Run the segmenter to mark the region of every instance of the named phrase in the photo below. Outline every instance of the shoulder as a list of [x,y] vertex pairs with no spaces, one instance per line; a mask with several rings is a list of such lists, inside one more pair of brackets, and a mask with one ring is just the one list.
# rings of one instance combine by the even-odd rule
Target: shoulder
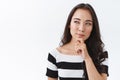
[[58,55],[57,48],[53,48],[55,49],[51,49],[48,53],[50,53],[48,54],[54,57],[56,57]]

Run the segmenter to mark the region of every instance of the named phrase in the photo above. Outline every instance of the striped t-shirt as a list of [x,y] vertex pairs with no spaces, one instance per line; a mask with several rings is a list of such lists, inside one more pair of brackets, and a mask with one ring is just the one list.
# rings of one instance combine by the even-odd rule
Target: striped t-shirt
[[[49,51],[48,58],[48,63],[46,75],[49,77],[55,78],[59,78],[59,80],[84,80],[84,78],[85,78],[83,74],[84,74],[83,65],[83,60],[81,56],[77,55],[69,55],[60,53],[57,49],[52,50],[50,53]],[[106,58],[105,61],[103,61],[101,65],[103,65],[108,66],[107,62],[108,62]],[[106,67],[106,71],[103,72],[108,73],[106,72],[108,71]]]

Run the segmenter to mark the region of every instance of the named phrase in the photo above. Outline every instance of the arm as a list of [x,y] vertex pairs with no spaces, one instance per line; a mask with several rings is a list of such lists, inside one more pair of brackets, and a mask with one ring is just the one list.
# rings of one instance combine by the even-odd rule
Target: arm
[[55,78],[48,77],[48,80],[57,80],[59,79]]
[[86,45],[82,39],[80,39],[80,40],[76,42],[75,50],[77,54],[81,55],[82,57],[85,61],[86,68],[89,80],[107,80],[107,74],[104,73],[100,74],[97,70],[90,56],[89,55],[88,51],[87,50]]
[[89,80],[107,80],[107,74],[104,73],[100,74],[97,70],[93,62],[90,57],[89,57],[85,59],[86,68],[88,75]]

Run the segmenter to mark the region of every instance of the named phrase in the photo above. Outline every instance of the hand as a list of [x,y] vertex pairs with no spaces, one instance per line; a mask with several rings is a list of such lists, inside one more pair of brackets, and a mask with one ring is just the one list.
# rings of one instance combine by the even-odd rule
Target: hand
[[87,50],[86,45],[87,44],[85,44],[83,39],[77,39],[75,45],[75,53],[79,55],[84,59],[89,58],[90,57]]

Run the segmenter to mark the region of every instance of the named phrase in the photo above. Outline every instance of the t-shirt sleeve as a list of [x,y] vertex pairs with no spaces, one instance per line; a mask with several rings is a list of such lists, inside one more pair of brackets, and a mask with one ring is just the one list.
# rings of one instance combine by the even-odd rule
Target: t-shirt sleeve
[[109,76],[108,69],[108,52],[103,53],[107,56],[106,57],[104,61],[102,63],[101,61],[100,67],[101,65],[100,73],[106,73],[107,75],[108,76]]
[[46,76],[54,78],[57,78],[58,76],[58,72],[56,64],[56,60],[55,56],[50,53],[48,55],[47,63],[48,61],[47,65],[47,69]]

